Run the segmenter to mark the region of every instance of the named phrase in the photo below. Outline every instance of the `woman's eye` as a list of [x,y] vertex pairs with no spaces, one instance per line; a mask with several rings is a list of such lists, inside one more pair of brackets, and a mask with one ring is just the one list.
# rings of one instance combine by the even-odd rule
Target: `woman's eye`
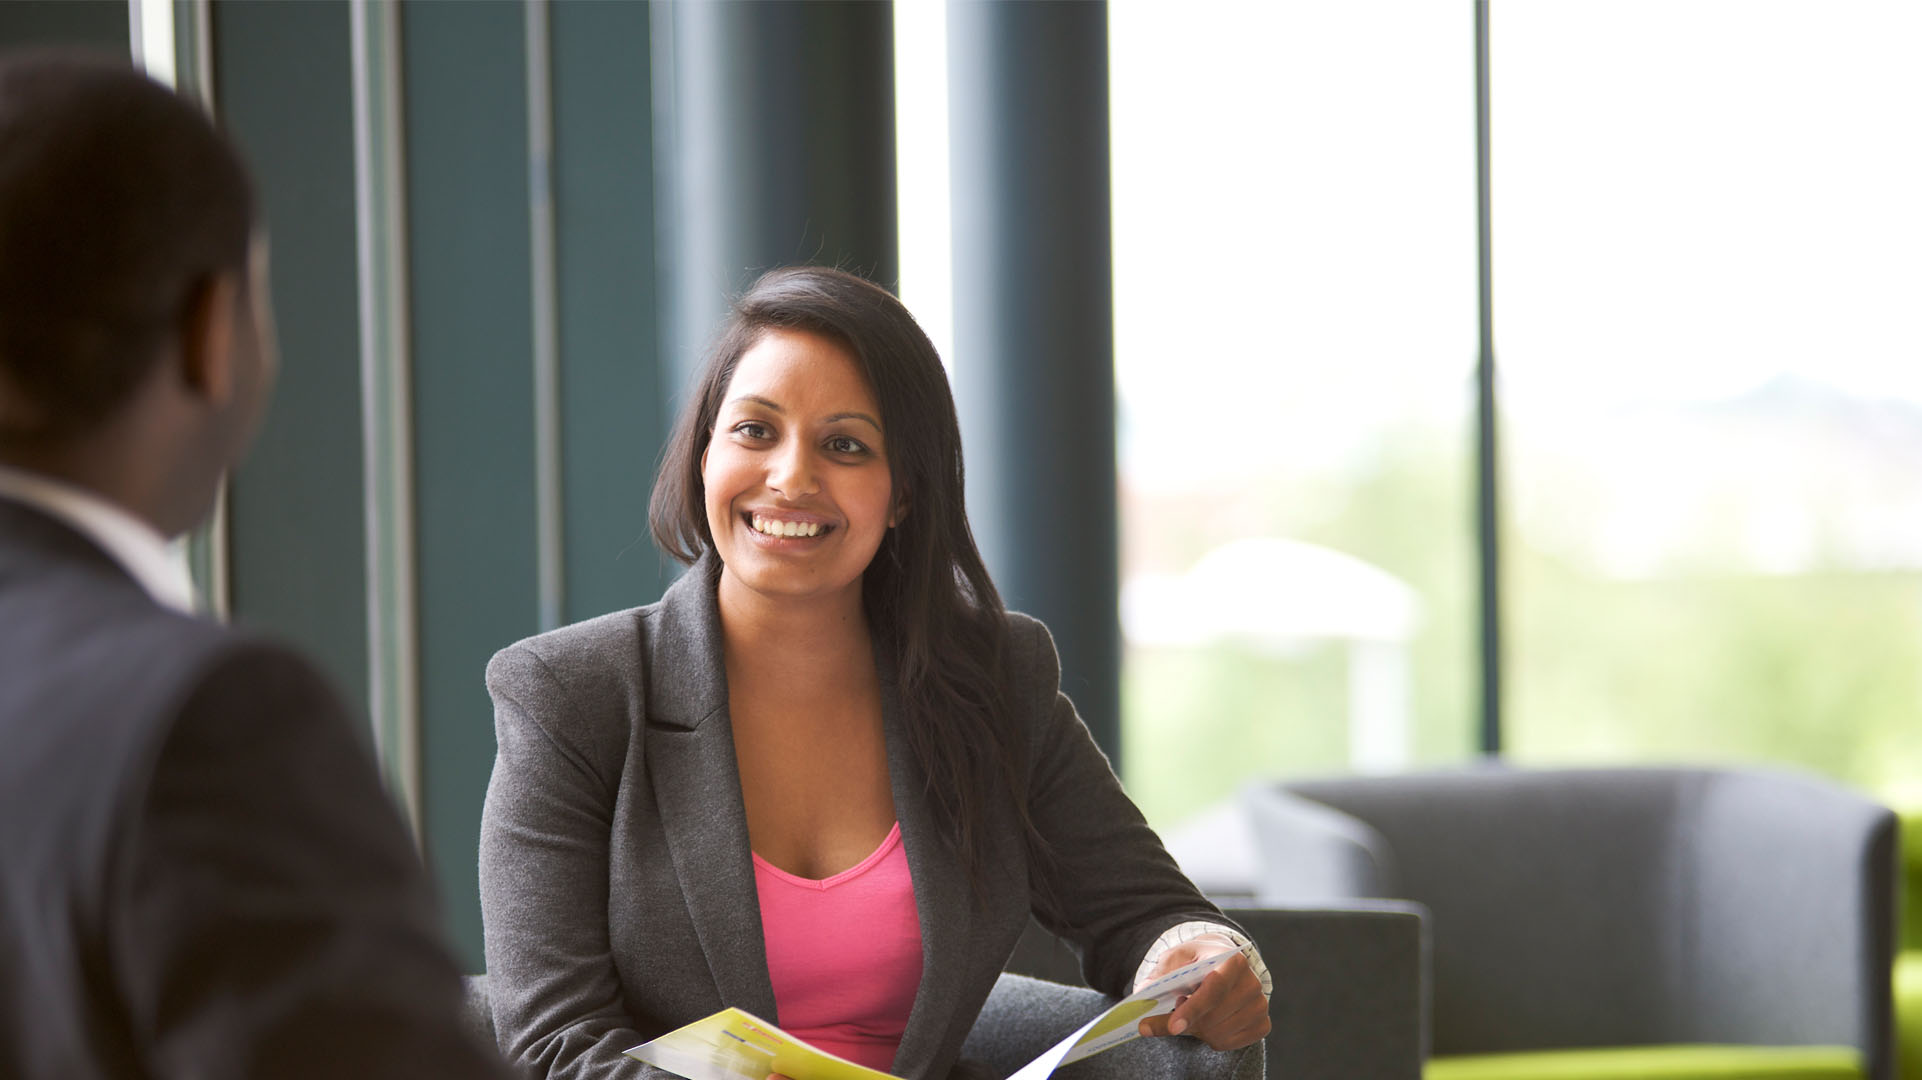
[[827,446],[831,452],[842,454],[857,454],[865,452],[866,447],[856,439],[846,436],[835,436],[828,439]]
[[746,421],[736,425],[734,429],[735,433],[749,439],[760,440],[770,438],[772,434],[771,430],[766,424],[756,421]]

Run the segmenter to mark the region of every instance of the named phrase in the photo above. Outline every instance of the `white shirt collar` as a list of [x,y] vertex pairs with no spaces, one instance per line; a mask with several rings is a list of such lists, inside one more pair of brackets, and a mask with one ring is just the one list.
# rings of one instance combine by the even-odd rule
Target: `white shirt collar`
[[0,465],[0,496],[33,506],[79,531],[107,552],[157,603],[191,615],[196,608],[196,591],[181,553],[155,529],[117,505],[85,489],[27,470]]

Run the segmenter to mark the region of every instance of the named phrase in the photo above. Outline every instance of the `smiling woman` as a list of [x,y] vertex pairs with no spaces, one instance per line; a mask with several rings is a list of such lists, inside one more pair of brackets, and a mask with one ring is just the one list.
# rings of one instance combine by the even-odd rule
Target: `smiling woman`
[[661,602],[531,638],[498,654],[488,671],[500,748],[483,818],[481,882],[495,1021],[504,1052],[551,1077],[662,1076],[620,1051],[727,1006],[743,1007],[842,1057],[903,1076],[977,1076],[956,1059],[1030,914],[1080,948],[1091,985],[1119,997],[1159,971],[1208,955],[1238,951],[1172,1015],[1143,1025],[1234,1050],[1266,1035],[1265,970],[1251,945],[1181,874],[1127,797],[1060,686],[1053,641],[1038,622],[1006,611],[975,547],[964,512],[959,426],[943,368],[925,334],[887,291],[841,271],[797,267],[767,274],[737,303],[670,442],[652,498],[652,528],[661,547],[691,567]]

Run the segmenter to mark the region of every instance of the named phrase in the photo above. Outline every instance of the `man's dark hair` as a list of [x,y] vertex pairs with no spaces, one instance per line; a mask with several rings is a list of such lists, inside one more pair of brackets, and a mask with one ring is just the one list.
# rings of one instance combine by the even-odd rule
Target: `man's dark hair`
[[0,442],[62,438],[90,429],[125,402],[181,327],[197,294],[217,273],[235,273],[244,287],[255,208],[252,184],[238,155],[198,106],[138,72],[123,59],[73,50],[0,57]]

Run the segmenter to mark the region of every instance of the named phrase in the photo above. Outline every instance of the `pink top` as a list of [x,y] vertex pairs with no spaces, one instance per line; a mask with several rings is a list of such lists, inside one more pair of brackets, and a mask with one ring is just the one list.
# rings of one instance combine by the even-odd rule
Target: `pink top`
[[915,997],[923,967],[921,935],[910,874],[897,822],[879,848],[856,866],[824,880],[805,879],[777,868],[756,853],[753,857],[769,971],[782,1029],[828,1052],[883,1072],[891,1067]]

